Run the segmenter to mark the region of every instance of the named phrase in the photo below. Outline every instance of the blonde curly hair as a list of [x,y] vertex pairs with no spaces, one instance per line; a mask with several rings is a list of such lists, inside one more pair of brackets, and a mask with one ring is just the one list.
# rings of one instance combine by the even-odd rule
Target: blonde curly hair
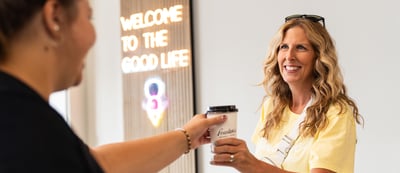
[[323,129],[328,123],[326,113],[331,105],[338,105],[340,109],[340,113],[347,110],[348,105],[352,111],[353,116],[358,124],[362,124],[363,120],[355,103],[347,94],[340,68],[339,67],[337,55],[334,43],[327,30],[318,22],[314,22],[307,19],[293,19],[284,23],[278,31],[271,43],[267,53],[266,60],[264,64],[264,78],[261,84],[266,91],[266,95],[263,100],[264,102],[268,97],[272,99],[273,108],[272,112],[268,113],[265,126],[263,130],[264,136],[269,137],[269,133],[271,129],[278,128],[281,122],[283,112],[286,106],[291,103],[292,95],[288,85],[283,79],[280,73],[277,56],[279,51],[279,47],[287,31],[291,28],[299,26],[305,31],[306,35],[312,46],[316,54],[315,65],[313,71],[314,78],[312,86],[313,104],[307,110],[307,115],[300,128],[300,136],[314,136],[318,130]]

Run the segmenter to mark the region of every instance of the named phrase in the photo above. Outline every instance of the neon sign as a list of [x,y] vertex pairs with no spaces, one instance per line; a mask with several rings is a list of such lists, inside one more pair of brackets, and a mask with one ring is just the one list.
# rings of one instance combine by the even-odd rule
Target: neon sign
[[[190,120],[195,111],[194,106],[193,68],[191,18],[191,0],[121,0],[119,24],[121,33],[119,42],[121,46],[118,58],[122,76],[124,121],[124,138],[128,140],[146,137],[169,131],[182,126]],[[195,173],[195,157],[193,153],[183,158],[178,159],[171,169],[167,168],[167,172],[171,170],[175,172]]]
[[180,5],[175,5],[168,8],[161,8],[154,10],[149,10],[144,13],[137,13],[130,15],[130,18],[120,17],[120,20],[124,31],[139,29],[150,27],[157,25],[167,24],[176,22],[180,22],[184,19],[182,17],[183,9],[183,5],[178,4]]
[[[188,67],[190,62],[190,49],[176,49],[168,51],[154,51],[155,48],[169,47],[169,29],[159,29],[158,31],[150,32],[142,32],[141,37],[134,34],[127,35],[121,37],[122,45],[122,49],[124,53],[132,53],[136,51],[142,46],[141,52],[149,49],[150,53],[148,53],[130,56],[125,55],[122,59],[121,63],[122,73],[132,73],[150,71],[155,70],[159,68],[163,69],[174,68]],[[172,5],[168,8],[160,8],[153,10],[148,10],[143,13],[137,13],[131,14],[129,18],[121,17],[120,18],[121,25],[124,32],[150,28],[154,26],[167,25],[178,23],[183,21],[183,5]],[[142,39],[143,44],[140,43]]]
[[139,72],[150,71],[154,70],[158,68],[165,69],[172,68],[185,67],[189,66],[189,50],[185,49],[181,49],[183,50],[173,50],[166,53],[160,53],[160,55],[157,55],[153,53],[148,54],[144,54],[140,56],[125,57],[123,58],[121,63],[122,71],[125,73],[130,73]]
[[165,110],[168,106],[168,100],[165,94],[165,85],[163,81],[159,78],[149,78],[145,83],[144,88],[144,92],[145,98],[142,103],[143,110],[144,109],[147,113],[147,115],[151,122],[152,122],[153,126],[158,127],[164,115]]

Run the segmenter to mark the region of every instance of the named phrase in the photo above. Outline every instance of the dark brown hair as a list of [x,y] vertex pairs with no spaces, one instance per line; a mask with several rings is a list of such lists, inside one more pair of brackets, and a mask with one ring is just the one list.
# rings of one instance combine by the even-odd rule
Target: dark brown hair
[[[3,61],[6,56],[8,47],[8,42],[18,34],[33,17],[43,7],[47,0],[0,0],[0,22],[1,20],[0,29],[0,61]],[[58,0],[61,6],[69,11],[70,9],[74,9],[74,5],[76,0]],[[70,12],[71,16],[75,13]]]

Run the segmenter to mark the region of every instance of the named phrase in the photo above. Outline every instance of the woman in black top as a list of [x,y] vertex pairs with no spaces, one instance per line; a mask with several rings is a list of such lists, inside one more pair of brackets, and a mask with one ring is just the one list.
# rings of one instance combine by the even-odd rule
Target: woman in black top
[[92,13],[88,0],[1,0],[0,5],[0,136],[0,172],[66,172],[70,173],[89,172],[156,172],[171,163],[181,155],[210,141],[206,136],[208,127],[225,121],[225,116],[207,119],[201,114],[194,117],[182,129],[143,139],[110,144],[94,148],[90,148],[80,140],[55,110],[50,107],[48,102],[49,96],[52,92],[65,89],[80,84],[84,65],[84,57],[95,41],[95,32],[90,20]]

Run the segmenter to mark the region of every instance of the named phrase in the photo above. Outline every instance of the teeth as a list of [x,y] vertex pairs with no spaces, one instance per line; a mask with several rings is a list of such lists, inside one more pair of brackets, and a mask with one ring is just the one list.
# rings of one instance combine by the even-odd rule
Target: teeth
[[289,70],[297,70],[301,67],[293,66],[286,66],[286,69]]

